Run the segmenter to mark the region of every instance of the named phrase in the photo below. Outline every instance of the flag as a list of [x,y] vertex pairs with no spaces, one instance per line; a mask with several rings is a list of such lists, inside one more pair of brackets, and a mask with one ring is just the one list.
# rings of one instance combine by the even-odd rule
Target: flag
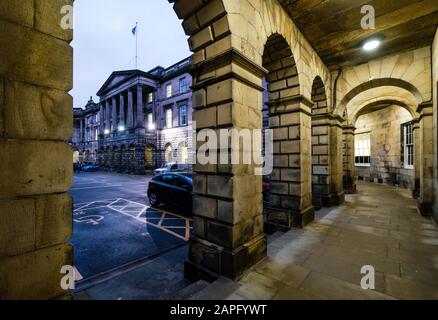
[[137,24],[132,30],[133,35],[135,36],[137,31]]

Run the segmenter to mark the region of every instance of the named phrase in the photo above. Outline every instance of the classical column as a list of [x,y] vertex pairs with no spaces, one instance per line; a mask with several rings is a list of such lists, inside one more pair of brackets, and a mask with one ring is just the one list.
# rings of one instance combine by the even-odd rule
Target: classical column
[[314,208],[312,204],[311,135],[311,107],[313,103],[302,96],[298,96],[269,102],[270,128],[273,128],[274,142],[273,149],[274,153],[273,164],[274,169],[271,175],[271,181],[270,198],[271,204],[267,211],[266,231],[270,233],[278,230],[286,231],[295,226],[302,227],[314,220]]
[[113,96],[112,99],[112,116],[113,132],[118,132],[118,120],[117,107],[117,103],[116,96]]
[[143,129],[145,128],[144,113],[143,107],[144,109],[143,100],[143,87],[140,85],[138,85],[137,88],[137,100],[136,119],[136,127],[139,128]]
[[420,105],[417,110],[420,115],[419,122],[420,120],[420,131],[419,135],[420,149],[420,164],[416,163],[415,165],[420,167],[420,187],[418,200],[418,207],[421,214],[425,216],[431,216],[433,204],[433,164],[434,160],[433,143],[433,106],[432,102],[427,102]]
[[133,128],[134,124],[134,119],[133,100],[133,94],[132,89],[128,89],[128,104],[127,113],[126,118],[127,116],[127,125],[126,123],[127,129],[129,129]]
[[126,127],[125,119],[125,115],[124,104],[125,106],[124,96],[122,92],[120,95],[120,106],[119,121],[119,125],[123,127]]
[[99,114],[100,118],[99,129],[99,134],[102,135],[104,134],[105,127],[104,124],[105,118],[104,111],[104,107],[103,103],[105,102],[101,102],[99,106]]
[[421,143],[420,136],[420,120],[415,118],[412,122],[414,139],[414,171],[415,175],[414,180],[414,189],[412,193],[413,198],[418,199],[420,191],[420,168],[421,158],[420,147]]
[[[199,149],[209,138],[201,135],[194,144],[198,155],[194,170],[193,188],[196,195],[193,202],[194,224],[194,236],[190,239],[189,258],[185,266],[185,276],[190,279],[204,278],[211,281],[221,275],[234,279],[240,276],[243,272],[266,256],[267,252],[267,243],[263,230],[262,177],[255,174],[255,164],[243,164],[242,157],[232,164],[230,160],[232,151],[240,151],[235,143],[231,148],[222,146],[222,157],[218,156],[219,146],[210,146],[207,153]],[[214,58],[194,66],[193,118],[195,130],[199,131],[206,128],[224,128],[223,135],[229,134],[231,129],[262,129],[262,79],[265,74],[263,69],[242,56],[236,51],[230,50],[221,55],[221,59]],[[199,161],[199,156],[208,154],[209,162]],[[227,68],[235,63],[239,63],[239,69]],[[205,76],[215,72],[215,78]]]
[[110,121],[110,108],[108,100],[106,100],[105,103],[106,114],[105,117],[106,115],[105,126],[105,132],[107,129],[109,133],[110,129],[110,126],[111,128]]
[[80,143],[84,142],[83,135],[84,137],[83,133],[84,129],[83,123],[83,119],[81,117],[80,122],[80,138],[79,136]]
[[355,127],[351,126],[345,126],[343,129],[344,146],[343,155],[344,173],[343,182],[345,193],[351,194],[356,192],[355,163]]

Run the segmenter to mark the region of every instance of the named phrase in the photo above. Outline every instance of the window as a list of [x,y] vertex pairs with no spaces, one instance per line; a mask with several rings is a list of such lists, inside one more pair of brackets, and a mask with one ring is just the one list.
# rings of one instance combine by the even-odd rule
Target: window
[[100,122],[100,118],[98,117],[100,117],[100,113],[98,113],[100,112],[96,113],[95,118],[95,122],[98,123]]
[[358,166],[370,166],[370,134],[368,133],[364,133],[366,134],[362,134],[356,135],[355,140],[355,164]]
[[149,92],[151,93],[148,93],[147,98],[147,103],[152,103],[153,101],[153,92]]
[[93,139],[97,141],[99,136],[99,129],[95,129],[95,133],[93,134],[95,134],[94,138],[96,139]]
[[172,84],[168,84],[166,87],[166,97],[168,98],[172,97]]
[[407,123],[402,125],[402,164],[403,162],[405,168],[408,169],[413,169],[414,163],[414,141],[413,128],[412,123]]
[[186,82],[186,78],[181,78],[179,81],[179,88],[180,94],[186,93],[188,90],[187,84]]
[[170,107],[168,108],[167,108],[165,112],[166,116],[166,128],[171,129],[173,126],[173,115],[172,108]]
[[188,124],[187,117],[187,105],[185,104],[183,104],[179,106],[179,125],[182,126],[186,126]]
[[153,121],[153,113],[151,112],[147,114],[147,128],[150,130],[154,130],[155,128]]

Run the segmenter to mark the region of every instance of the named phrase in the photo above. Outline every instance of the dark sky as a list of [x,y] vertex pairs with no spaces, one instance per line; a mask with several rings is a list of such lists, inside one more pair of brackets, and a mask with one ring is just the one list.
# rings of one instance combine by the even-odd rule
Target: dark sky
[[138,58],[139,69],[147,71],[158,65],[165,67],[169,66],[190,55],[186,37],[179,21],[171,5],[167,0],[75,0],[74,40],[71,44],[74,48],[74,88],[71,92],[75,107],[83,107],[92,95],[97,103],[96,93],[113,71],[135,69],[135,38],[131,31],[137,21],[139,23],[138,32]]

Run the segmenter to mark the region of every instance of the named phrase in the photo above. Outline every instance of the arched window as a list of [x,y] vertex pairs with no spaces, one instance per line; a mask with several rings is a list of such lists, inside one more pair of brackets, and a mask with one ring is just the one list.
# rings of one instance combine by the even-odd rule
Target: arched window
[[165,148],[165,162],[167,163],[174,162],[173,155],[173,149],[171,144],[167,144]]
[[183,142],[179,144],[178,150],[178,154],[179,162],[183,164],[188,164],[189,161],[188,148],[187,142]]

